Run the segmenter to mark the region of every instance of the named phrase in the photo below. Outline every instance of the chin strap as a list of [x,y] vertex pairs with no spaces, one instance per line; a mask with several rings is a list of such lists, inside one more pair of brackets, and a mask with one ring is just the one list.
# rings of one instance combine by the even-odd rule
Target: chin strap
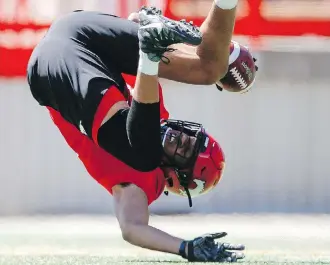
[[185,192],[186,192],[188,198],[189,206],[190,207],[192,207],[192,200],[191,195],[189,189],[189,184],[190,178],[188,177],[192,175],[193,174],[188,174],[181,172],[178,170],[176,170],[176,173],[181,186],[183,187]]
[[[177,169],[176,172],[176,173],[178,177],[180,184],[184,189],[185,193],[186,192],[188,199],[189,207],[192,207],[192,200],[190,192],[188,187],[189,183],[188,179],[185,175],[184,178]],[[172,178],[167,178],[166,180],[169,184],[170,187],[173,187],[173,182]],[[169,194],[169,192],[167,190],[163,192],[167,197]]]
[[186,193],[188,197],[189,208],[190,207],[192,207],[192,199],[188,188],[186,187],[184,187]]

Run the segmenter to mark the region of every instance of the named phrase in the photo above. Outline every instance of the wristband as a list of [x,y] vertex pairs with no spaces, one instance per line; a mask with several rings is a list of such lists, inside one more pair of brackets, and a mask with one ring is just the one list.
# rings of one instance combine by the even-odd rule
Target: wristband
[[186,255],[185,251],[186,247],[187,241],[182,241],[182,242],[179,249],[179,255],[184,258],[187,258]]
[[226,10],[234,9],[237,6],[238,0],[214,0],[215,4],[220,8]]

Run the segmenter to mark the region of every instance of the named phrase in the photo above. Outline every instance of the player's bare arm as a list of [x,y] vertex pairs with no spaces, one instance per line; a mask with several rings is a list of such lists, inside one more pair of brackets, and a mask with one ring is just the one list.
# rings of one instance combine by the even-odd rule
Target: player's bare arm
[[133,184],[125,187],[118,185],[113,188],[115,211],[122,233],[123,239],[131,244],[152,250],[175,254],[179,254],[179,247],[183,240],[172,236],[164,232],[149,225],[149,215],[147,198],[144,192],[138,187]]

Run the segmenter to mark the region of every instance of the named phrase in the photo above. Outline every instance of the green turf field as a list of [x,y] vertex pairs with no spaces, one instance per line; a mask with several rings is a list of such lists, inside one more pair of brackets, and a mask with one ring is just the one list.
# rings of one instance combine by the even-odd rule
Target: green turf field
[[[123,242],[116,222],[112,217],[94,216],[69,216],[71,217],[0,218],[0,265],[82,265],[141,264],[145,265],[154,264],[187,264],[180,257],[140,249]],[[212,216],[160,216],[151,218],[151,223],[155,226],[182,237],[189,238],[208,232],[224,231],[228,232],[227,241],[246,244],[246,259],[239,263],[248,264],[330,264],[330,216],[299,216],[295,215],[283,216],[275,216],[210,215]]]

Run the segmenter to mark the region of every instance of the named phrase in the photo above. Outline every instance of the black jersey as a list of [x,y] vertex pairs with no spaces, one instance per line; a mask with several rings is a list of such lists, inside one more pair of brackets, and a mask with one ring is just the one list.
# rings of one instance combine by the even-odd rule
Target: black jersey
[[102,98],[104,90],[114,85],[123,93],[126,85],[121,75],[123,73],[136,75],[139,55],[138,35],[138,24],[134,22],[112,15],[89,11],[80,11],[68,14],[54,21],[45,36],[34,50],[28,63],[27,76],[31,91],[33,95],[40,105],[51,107],[59,111],[64,118],[79,128],[82,123],[87,133],[91,136],[91,124],[97,108]]

